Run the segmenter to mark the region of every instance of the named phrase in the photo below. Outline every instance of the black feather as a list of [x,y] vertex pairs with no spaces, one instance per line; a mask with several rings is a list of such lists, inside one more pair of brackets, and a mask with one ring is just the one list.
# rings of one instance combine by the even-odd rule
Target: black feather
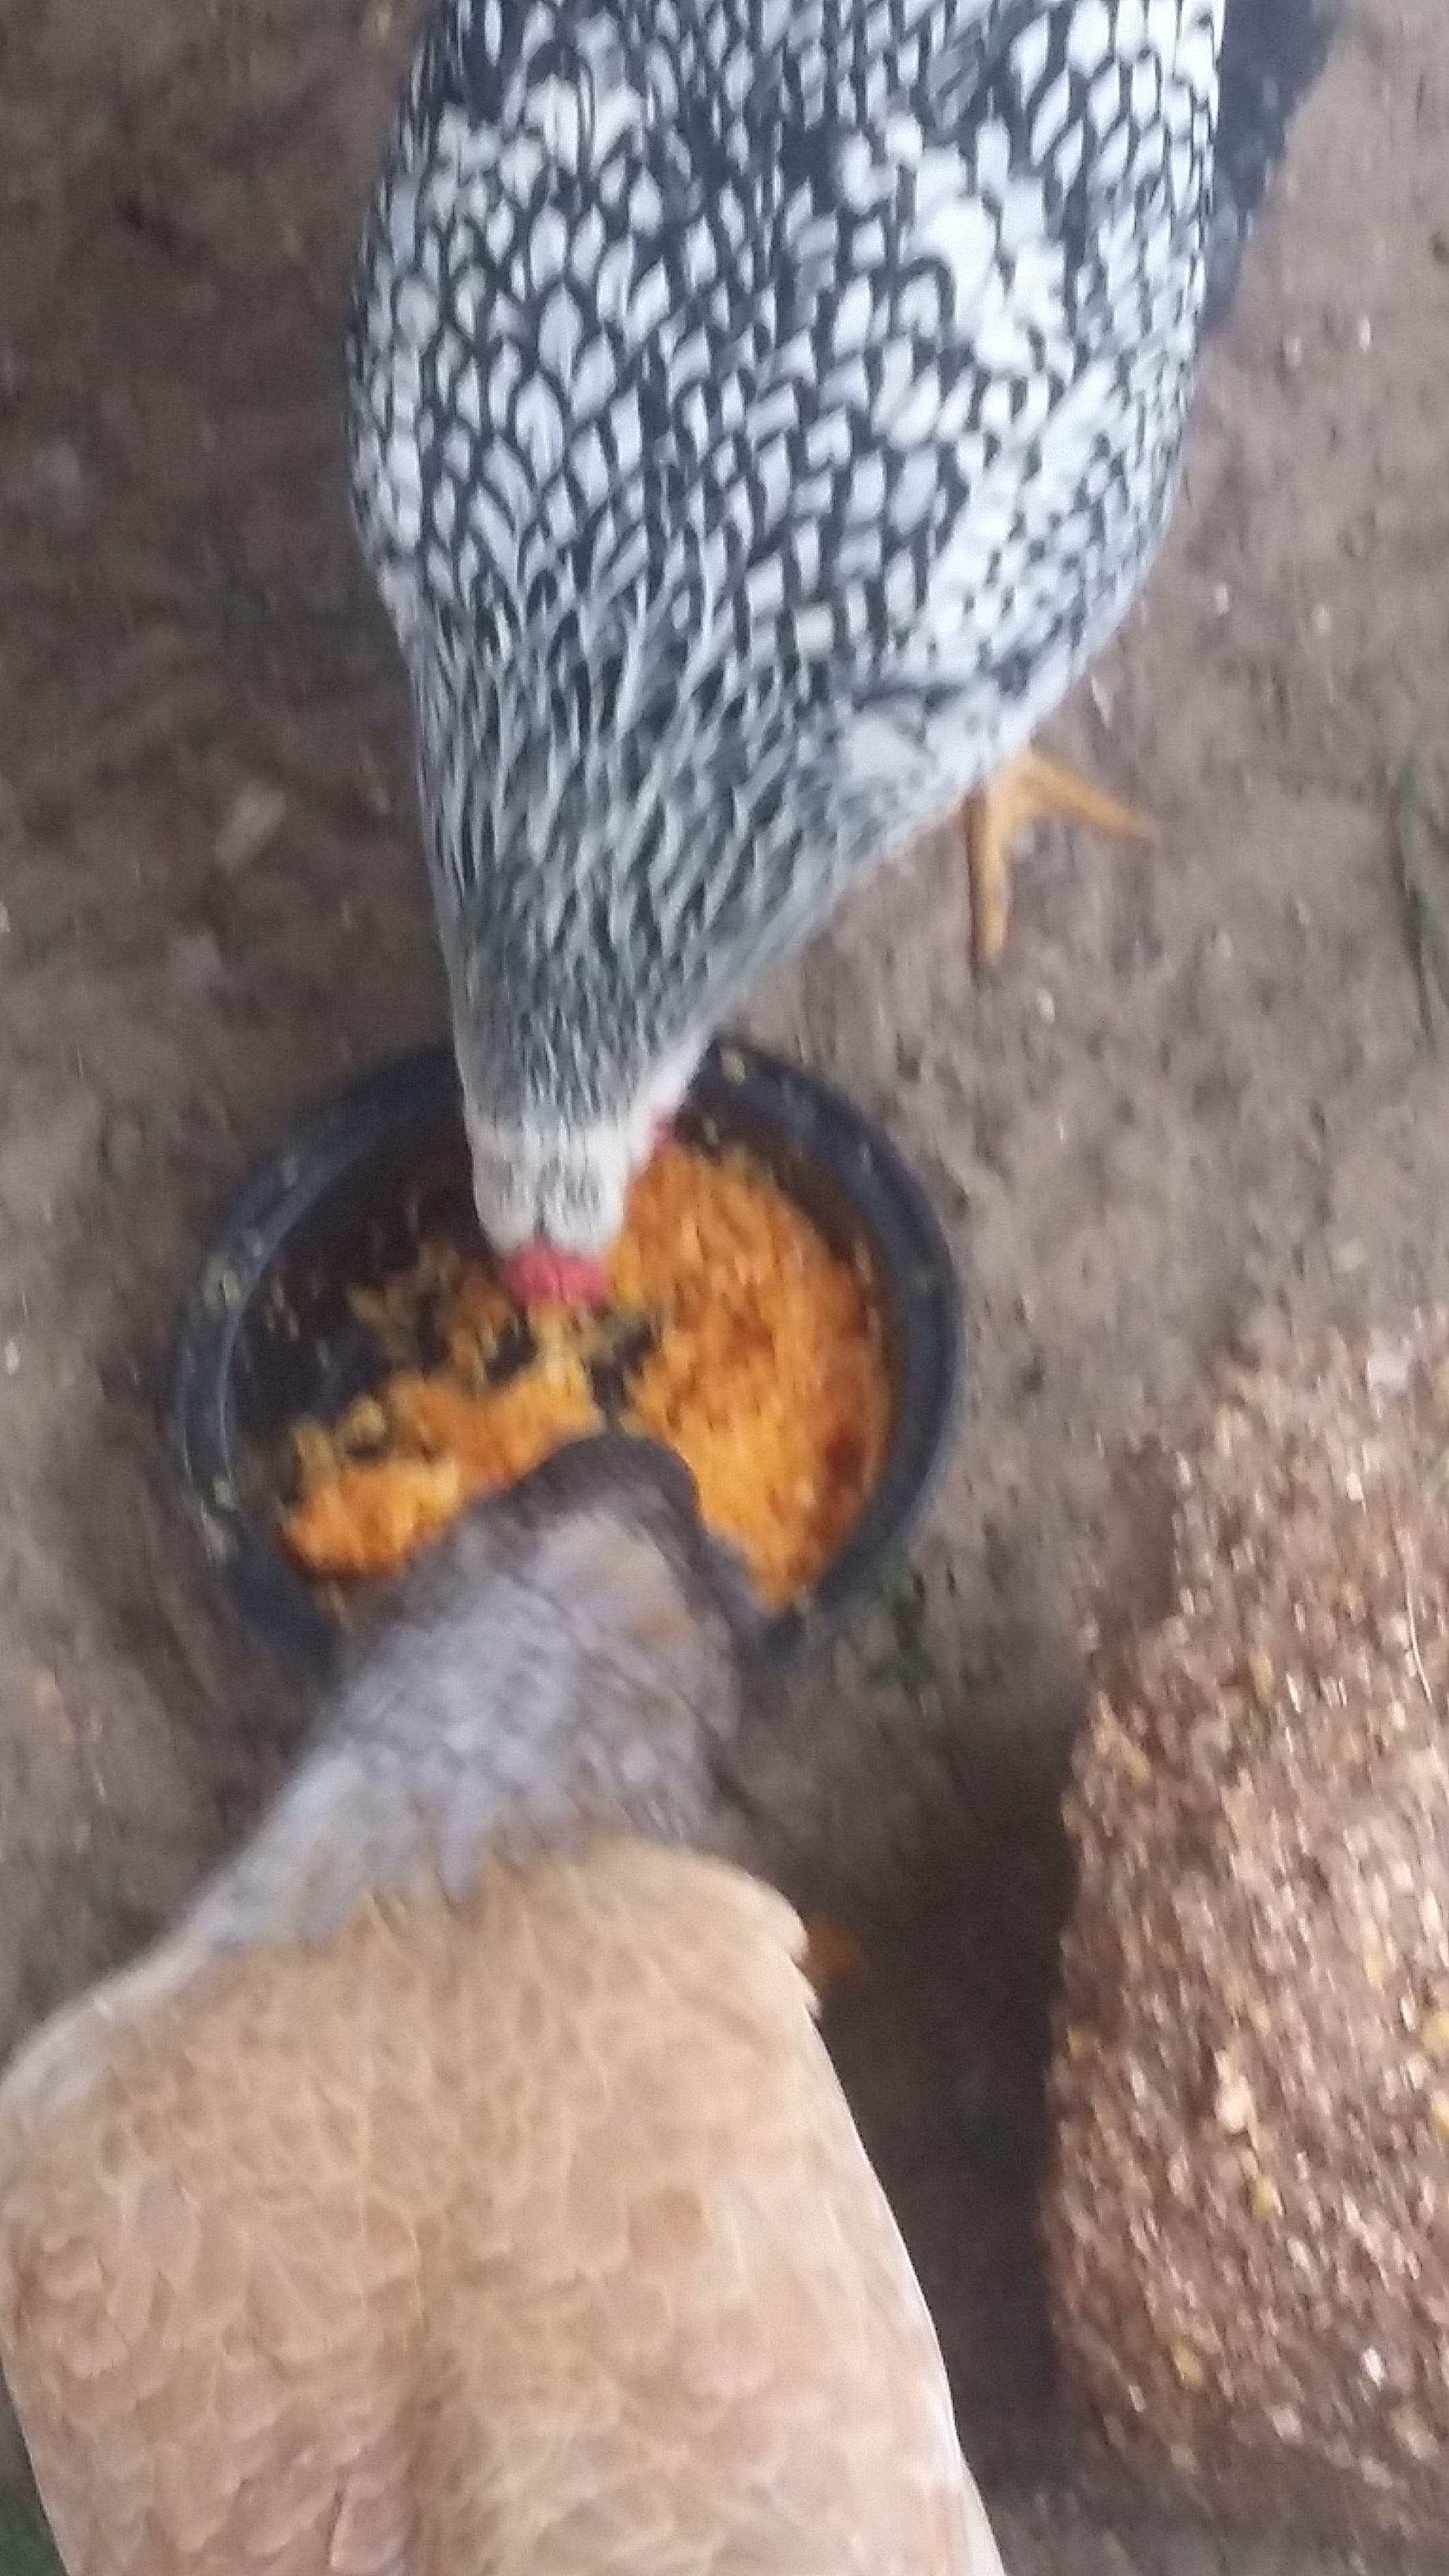
[[1245,247],[1271,181],[1283,158],[1292,121],[1317,83],[1327,61],[1341,12],[1341,0],[1227,0],[1220,68],[1220,109],[1213,212],[1208,245],[1209,275],[1205,328],[1218,327],[1231,309]]

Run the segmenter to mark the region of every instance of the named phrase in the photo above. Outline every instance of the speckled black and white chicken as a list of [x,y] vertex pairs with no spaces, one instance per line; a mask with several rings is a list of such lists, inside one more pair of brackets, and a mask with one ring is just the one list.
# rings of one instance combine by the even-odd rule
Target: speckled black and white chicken
[[[358,519],[412,678],[422,797],[481,1217],[521,1290],[588,1293],[637,1166],[680,1100],[709,1034],[865,868],[955,807],[964,809],[977,957],[995,957],[1006,931],[1008,842],[1020,824],[1048,809],[1112,830],[1141,828],[1129,811],[1027,746],[1124,614],[1153,560],[1175,490],[1208,276],[1224,0],[446,0],[421,40],[367,231],[349,342],[352,473]],[[1241,206],[1219,204],[1219,249],[1230,259],[1315,48],[1326,0],[1228,0],[1242,55]]]

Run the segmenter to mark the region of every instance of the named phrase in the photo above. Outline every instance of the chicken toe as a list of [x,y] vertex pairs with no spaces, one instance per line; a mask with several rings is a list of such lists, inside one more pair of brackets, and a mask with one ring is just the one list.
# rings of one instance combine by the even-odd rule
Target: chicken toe
[[1155,837],[1152,820],[1061,762],[1029,749],[1008,763],[963,803],[962,814],[970,888],[973,965],[978,976],[996,965],[1003,951],[1010,916],[1010,869],[1013,843],[1022,832],[1041,819],[1057,818],[1110,837],[1142,843]]

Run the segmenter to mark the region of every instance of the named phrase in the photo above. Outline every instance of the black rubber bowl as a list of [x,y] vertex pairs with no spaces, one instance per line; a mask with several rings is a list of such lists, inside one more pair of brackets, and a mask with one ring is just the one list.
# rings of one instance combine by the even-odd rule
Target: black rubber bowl
[[[170,1363],[169,1426],[173,1458],[206,1549],[239,1611],[274,1644],[315,1663],[325,1662],[338,1635],[335,1595],[309,1581],[285,1557],[276,1535],[292,1424],[303,1414],[331,1418],[381,1374],[383,1358],[349,1306],[349,1294],[405,1269],[428,1234],[479,1247],[452,1050],[437,1044],[379,1066],[303,1118],[277,1153],[252,1174],[227,1211],[201,1279],[178,1321]],[[679,1125],[697,1141],[748,1146],[838,1246],[865,1245],[874,1266],[894,1384],[894,1426],[881,1480],[856,1529],[813,1588],[771,1622],[770,1648],[788,1654],[868,1593],[903,1546],[932,1493],[956,1428],[963,1372],[959,1288],[949,1248],[924,1193],[885,1136],[835,1092],[794,1065],[727,1042],[707,1056]]]

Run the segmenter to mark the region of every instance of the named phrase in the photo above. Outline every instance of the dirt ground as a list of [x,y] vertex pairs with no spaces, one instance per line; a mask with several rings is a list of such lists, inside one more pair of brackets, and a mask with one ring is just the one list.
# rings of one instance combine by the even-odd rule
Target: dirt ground
[[[835,2016],[840,2057],[942,2320],[969,2448],[1001,2489],[1005,2545],[1022,2573],[1285,2568],[1166,2522],[1112,2524],[1066,2496],[1028,2218],[1062,1877],[1054,1803],[1082,1692],[1082,1622],[1151,1608],[1164,1583],[1162,1498],[1150,1447],[1265,1303],[1311,1324],[1449,1295],[1449,1065],[1425,1044],[1387,835],[1390,778],[1411,751],[1432,797],[1449,774],[1444,379],[1449,337],[1449,19],[1438,0],[1348,0],[1345,30],[1201,384],[1186,503],[1148,597],[1059,732],[1161,819],[1152,855],[1046,839],[1021,875],[1014,937],[995,988],[972,992],[960,867],[934,848],[867,890],[757,1013],[756,1033],[800,1048],[885,1118],[934,1189],[970,1282],[974,1404],[917,1563],[922,1589],[881,1610],[755,1725],[745,1761],[767,1851],[804,1895],[840,1907],[869,1939],[873,1982]],[[384,0],[10,0],[0,20],[0,902],[0,2042],[139,1941],[245,1819],[299,1719],[295,1690],[221,1613],[168,1490],[156,1399],[166,1335],[219,1199],[298,1107],[350,1069],[441,1024],[441,991],[416,844],[402,684],[346,525],[338,430],[338,317],[359,211],[408,32]],[[1425,844],[1426,878],[1449,904],[1449,864]]]

